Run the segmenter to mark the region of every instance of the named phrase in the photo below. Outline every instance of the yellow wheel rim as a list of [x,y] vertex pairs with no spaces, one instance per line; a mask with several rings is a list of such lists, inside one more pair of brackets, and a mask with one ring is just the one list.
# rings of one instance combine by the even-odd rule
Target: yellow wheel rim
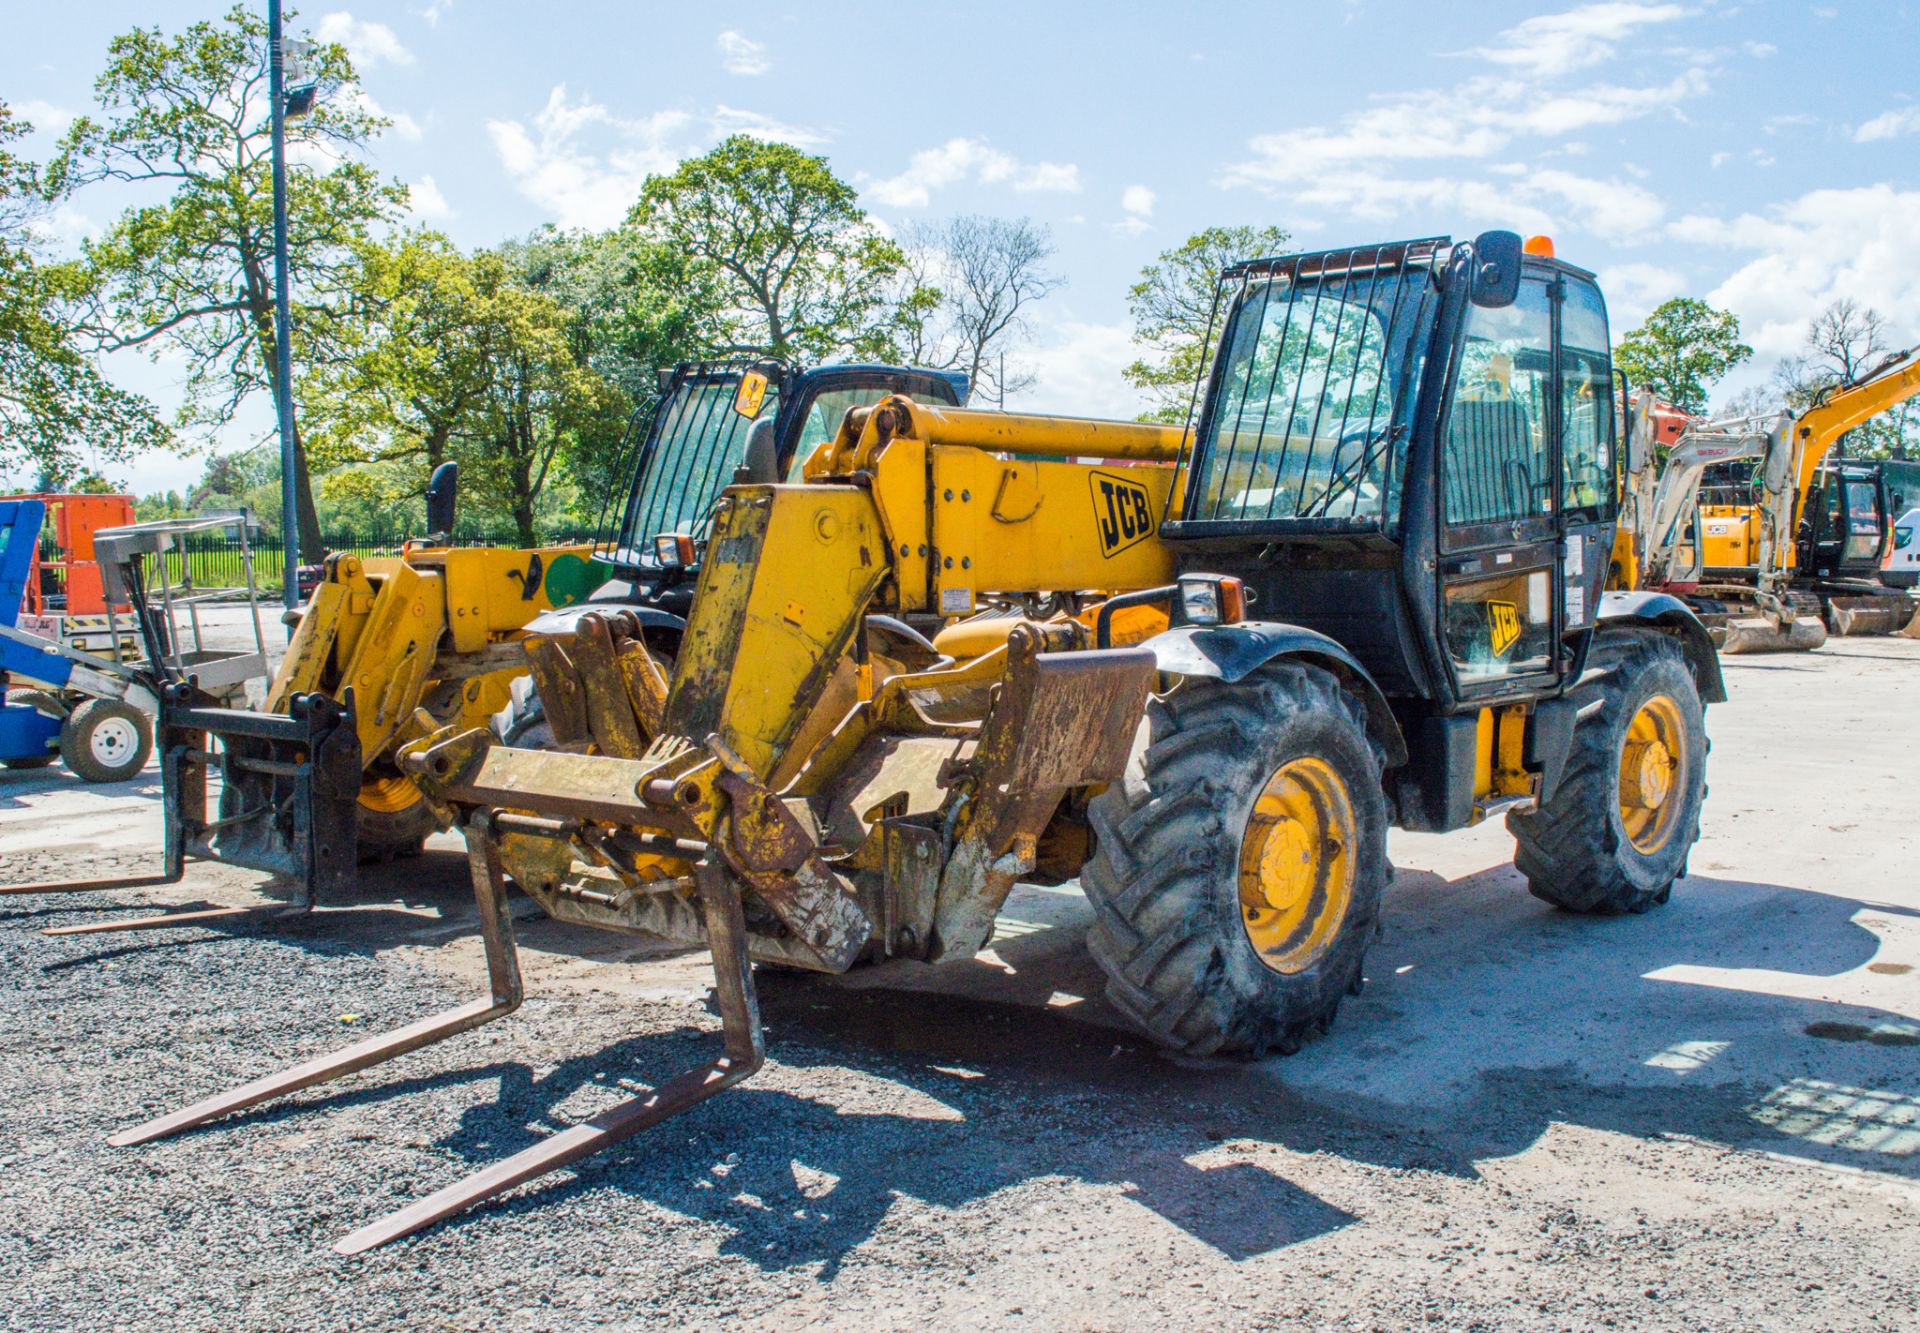
[[397,774],[385,776],[368,775],[363,779],[358,798],[361,805],[373,811],[383,813],[398,813],[411,807],[424,798],[411,779]]
[[1658,852],[1672,836],[1685,800],[1686,752],[1682,714],[1675,700],[1661,693],[1646,700],[1630,720],[1623,742],[1618,779],[1618,802],[1624,831],[1634,848],[1644,855]]
[[1319,758],[1305,757],[1287,761],[1270,777],[1256,801],[1242,839],[1238,878],[1241,924],[1256,953],[1269,968],[1288,975],[1303,971],[1327,952],[1343,921],[1353,892],[1356,818],[1347,785],[1329,764]]

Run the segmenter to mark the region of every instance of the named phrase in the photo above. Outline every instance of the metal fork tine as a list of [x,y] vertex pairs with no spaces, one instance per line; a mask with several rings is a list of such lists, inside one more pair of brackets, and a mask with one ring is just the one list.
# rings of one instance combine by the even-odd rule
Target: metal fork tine
[[333,1080],[486,1023],[512,1012],[521,1003],[522,989],[502,873],[483,816],[478,816],[464,828],[489,973],[489,996],[386,1033],[376,1035],[339,1052],[302,1063],[110,1137],[112,1146],[129,1146],[165,1137],[236,1111],[323,1082]]
[[233,906],[210,909],[181,911],[134,919],[88,923],[43,929],[44,936],[68,936],[156,929],[224,919],[251,918],[271,920],[302,912],[301,907],[271,906]]
[[760,1068],[764,1058],[759,1015],[750,975],[741,893],[711,857],[700,865],[699,878],[716,978],[716,993],[723,1024],[724,1054],[716,1060],[673,1077],[650,1094],[629,1101],[547,1139],[342,1238],[333,1248],[343,1256],[360,1253],[417,1231],[531,1180],[620,1142],[744,1080]]
[[0,886],[0,896],[6,896],[104,891],[163,885],[178,882],[180,877],[161,873],[127,877],[114,877],[76,881],[49,881]]

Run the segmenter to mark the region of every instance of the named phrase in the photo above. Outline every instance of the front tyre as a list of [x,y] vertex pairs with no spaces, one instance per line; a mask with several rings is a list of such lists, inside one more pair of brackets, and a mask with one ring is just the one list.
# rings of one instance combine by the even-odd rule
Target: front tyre
[[1507,822],[1517,841],[1515,861],[1535,896],[1570,911],[1599,914],[1639,913],[1667,900],[1674,881],[1684,875],[1689,853],[1699,835],[1707,746],[1697,685],[1678,644],[1662,634],[1629,633],[1607,636],[1594,645],[1589,664],[1606,669],[1607,675],[1579,697],[1583,710],[1597,700],[1601,706],[1576,725],[1566,768],[1551,799],[1535,808],[1509,813]]
[[58,741],[62,759],[70,770],[89,783],[119,782],[134,777],[147,762],[153,747],[153,726],[147,715],[139,709],[118,699],[90,699],[75,708],[62,725]]
[[1191,1054],[1289,1052],[1331,1025],[1342,998],[1360,988],[1363,962],[1390,874],[1385,849],[1387,822],[1379,756],[1368,738],[1360,706],[1330,673],[1302,662],[1273,662],[1235,683],[1192,679],[1164,699],[1151,699],[1124,776],[1093,801],[1088,812],[1098,842],[1081,880],[1096,915],[1088,946],[1109,977],[1107,996],[1129,1017],[1165,1045]]

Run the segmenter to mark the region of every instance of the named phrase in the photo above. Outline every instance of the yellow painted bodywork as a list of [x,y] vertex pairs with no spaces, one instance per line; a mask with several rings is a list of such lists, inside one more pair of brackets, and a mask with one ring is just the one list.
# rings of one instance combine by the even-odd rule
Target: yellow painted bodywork
[[[285,713],[294,694],[320,692],[342,701],[351,690],[364,765],[371,769],[403,742],[421,734],[415,711],[426,705],[439,725],[480,726],[510,702],[512,680],[526,673],[526,665],[509,654],[460,667],[450,665],[462,654],[484,654],[518,635],[534,617],[554,606],[538,575],[560,554],[587,559],[591,548],[581,545],[537,550],[410,547],[397,557],[335,556],[310,601],[269,689],[266,710]],[[377,803],[389,807],[396,798],[390,790]],[[534,582],[533,597],[524,595],[529,582]]]
[[[1758,558],[1757,527],[1760,520],[1759,506],[1701,505],[1698,509],[1704,569],[1740,568],[1753,565]],[[1781,554],[1784,569],[1795,567],[1795,553],[1792,544],[1785,544]]]
[[1525,768],[1525,741],[1531,710],[1527,703],[1481,708],[1476,719],[1476,766],[1474,794],[1477,805],[1504,797],[1533,795],[1536,778]]
[[[899,611],[970,615],[983,593],[1106,590],[1157,586],[1172,579],[1172,554],[1156,537],[1170,505],[1178,502],[1174,468],[1183,435],[1173,427],[933,408],[898,397],[848,415],[836,439],[819,447],[803,469],[807,481],[858,475],[869,477],[888,545]],[[1000,448],[1049,457],[1014,459],[995,453]],[[1074,458],[1133,461],[1073,462]]]
[[[1100,594],[1162,586],[1173,580],[1172,554],[1155,537],[1167,506],[1180,432],[1162,428],[930,409],[898,398],[850,414],[837,440],[816,450],[800,483],[732,486],[719,501],[664,712],[663,733],[697,742],[712,736],[756,775],[784,771],[796,741],[824,707],[846,713],[845,682],[861,702],[875,696],[873,671],[847,670],[863,618],[871,612],[971,613],[981,594],[1067,591]],[[947,640],[961,659],[1004,652],[1007,633],[1018,620],[1009,618]],[[946,443],[991,439],[1030,453],[1036,441],[1054,453],[1112,459],[1132,451],[1150,461],[1078,462],[1003,458],[977,443]],[[1145,608],[1124,627],[1138,638],[1165,624],[1165,615]],[[689,773],[683,783],[695,806],[706,779]],[[891,434],[877,430],[876,418],[891,409]],[[1061,625],[1062,631],[1089,638],[1084,625]]]

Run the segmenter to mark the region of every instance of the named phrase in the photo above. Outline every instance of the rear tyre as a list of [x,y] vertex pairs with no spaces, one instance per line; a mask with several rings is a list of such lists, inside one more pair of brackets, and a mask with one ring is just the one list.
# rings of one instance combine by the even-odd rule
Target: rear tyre
[[152,724],[146,713],[120,700],[89,699],[72,711],[62,726],[59,737],[60,755],[68,768],[89,783],[121,782],[135,776],[149,759],[153,744]]
[[1707,746],[1697,685],[1678,644],[1664,635],[1631,633],[1608,636],[1595,644],[1589,662],[1609,673],[1580,696],[1582,707],[1598,700],[1602,706],[1576,726],[1566,769],[1551,799],[1537,808],[1509,813],[1507,823],[1517,842],[1515,861],[1535,896],[1569,911],[1599,914],[1641,913],[1667,900],[1699,835]]
[[1380,902],[1391,873],[1385,852],[1387,822],[1379,755],[1368,739],[1360,706],[1329,672],[1297,662],[1277,662],[1235,683],[1191,679],[1165,699],[1151,699],[1124,776],[1089,805],[1097,846],[1081,877],[1096,916],[1088,947],[1108,975],[1108,997],[1164,1045],[1192,1054],[1290,1052],[1331,1025],[1342,998],[1360,989],[1364,954],[1376,931]]

